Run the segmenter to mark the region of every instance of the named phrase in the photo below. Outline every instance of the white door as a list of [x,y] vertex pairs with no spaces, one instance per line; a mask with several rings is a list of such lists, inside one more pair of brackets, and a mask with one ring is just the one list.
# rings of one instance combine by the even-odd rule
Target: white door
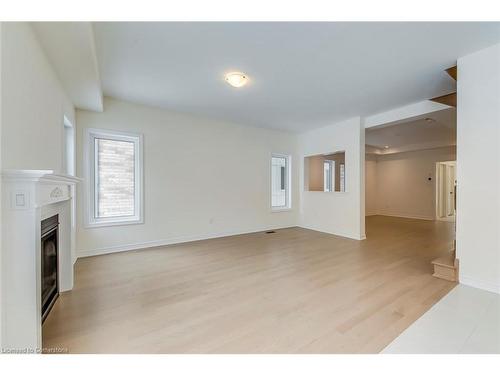
[[456,175],[456,161],[451,161],[449,162],[440,162],[436,163],[436,216],[438,220],[448,220],[453,221],[455,218],[455,197]]

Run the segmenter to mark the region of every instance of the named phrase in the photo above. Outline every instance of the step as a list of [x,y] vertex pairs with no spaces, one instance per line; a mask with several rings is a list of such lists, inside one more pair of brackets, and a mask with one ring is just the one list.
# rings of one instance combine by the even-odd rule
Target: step
[[435,259],[432,263],[434,267],[434,272],[433,276],[450,281],[458,281],[458,261],[455,257],[453,252],[442,257]]

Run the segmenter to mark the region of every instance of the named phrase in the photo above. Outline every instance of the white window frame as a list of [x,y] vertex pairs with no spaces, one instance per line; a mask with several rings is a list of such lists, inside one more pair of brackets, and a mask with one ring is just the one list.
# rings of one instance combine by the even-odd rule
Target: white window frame
[[71,176],[75,176],[76,165],[75,148],[75,130],[73,125],[68,118],[64,114],[63,119],[63,146],[64,154],[63,165],[63,169],[64,173]]
[[[88,128],[85,130],[84,149],[84,165],[86,185],[85,212],[85,227],[98,227],[122,225],[136,224],[140,224],[144,223],[143,177],[143,134],[128,133],[111,130],[107,130]],[[96,192],[97,188],[96,173],[96,165],[97,161],[95,143],[95,139],[104,139],[130,142],[134,143],[134,184],[135,190],[134,205],[134,215],[130,216],[120,216],[105,218],[99,218],[96,214]]]
[[346,171],[345,167],[345,163],[340,163],[339,166],[339,173],[340,183],[339,188],[340,186],[340,192],[341,192],[345,193],[346,191],[345,184],[346,186],[346,180],[345,175]]
[[[324,186],[323,191],[326,192],[334,192],[335,190],[335,168],[336,168],[334,160],[324,160],[323,165],[328,164],[329,172],[330,177],[328,182],[325,178],[325,169],[323,173],[324,181]],[[327,190],[329,184],[331,190]]]
[[[269,173],[270,177],[269,185],[270,191],[270,195],[269,193],[271,211],[273,212],[288,211],[292,209],[291,180],[291,170],[292,172],[291,163],[291,156],[286,154],[272,153],[270,159],[270,169]],[[285,206],[272,206],[272,195],[273,194],[272,187],[272,177],[273,179],[272,170],[272,158],[285,158],[285,172],[286,176],[285,185]]]

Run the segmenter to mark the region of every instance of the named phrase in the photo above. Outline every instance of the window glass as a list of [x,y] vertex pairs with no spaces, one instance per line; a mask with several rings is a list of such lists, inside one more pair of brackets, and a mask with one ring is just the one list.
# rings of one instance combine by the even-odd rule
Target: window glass
[[288,185],[289,173],[289,162],[287,156],[273,156],[271,163],[271,201],[273,208],[289,208],[289,189]]
[[135,205],[135,170],[134,172],[135,156],[134,143],[130,142],[95,138],[96,158],[96,203],[97,207],[96,212],[96,216],[100,218],[122,216],[133,216]]

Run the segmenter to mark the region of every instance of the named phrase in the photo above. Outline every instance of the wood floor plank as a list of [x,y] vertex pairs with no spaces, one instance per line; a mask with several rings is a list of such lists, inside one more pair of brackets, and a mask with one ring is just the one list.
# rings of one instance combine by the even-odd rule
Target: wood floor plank
[[453,242],[453,223],[374,216],[367,218],[367,240],[358,241],[300,228],[282,229],[273,234],[257,233],[79,259],[76,264],[75,289],[60,296],[43,326],[43,347],[67,348],[71,353],[375,353],[380,351],[451,289],[455,283],[433,278],[431,261],[447,252]]

